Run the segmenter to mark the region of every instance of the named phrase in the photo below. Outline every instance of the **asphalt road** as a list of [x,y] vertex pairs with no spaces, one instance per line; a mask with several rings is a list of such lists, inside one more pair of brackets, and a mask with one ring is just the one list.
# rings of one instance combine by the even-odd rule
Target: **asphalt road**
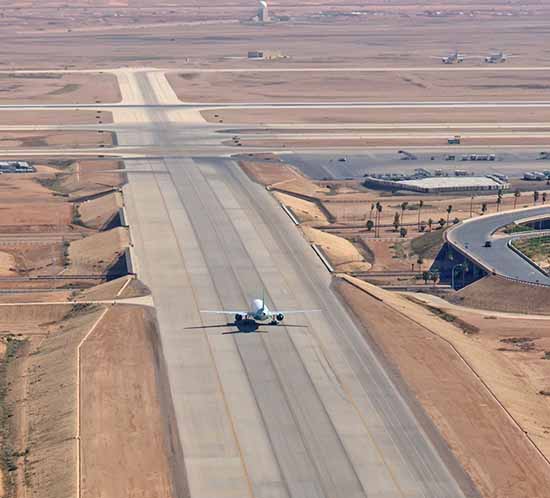
[[[294,497],[453,498],[472,494],[468,480],[431,426],[421,426],[412,411],[330,287],[330,275],[273,198],[262,187],[250,181],[231,159],[188,159],[135,160],[125,166],[141,173],[129,174],[129,183],[125,188],[126,207],[136,251],[139,277],[151,288],[155,302],[188,480],[192,497]],[[199,314],[199,309],[246,308],[249,300],[260,295],[264,288],[271,309],[318,308],[323,312],[290,318],[287,325],[268,329],[268,333],[231,334],[236,328],[220,324],[219,317]],[[119,133],[121,144],[156,141],[160,147],[170,145],[163,129],[167,122],[179,118],[155,107],[137,112],[125,110],[115,114],[115,120],[157,125],[157,129]],[[143,73],[128,83],[147,103],[172,99],[168,91]]]
[[[471,219],[452,228],[447,233],[448,241],[479,262],[486,268],[493,271],[499,275],[531,283],[550,285],[550,278],[541,272],[515,252],[507,246],[512,237],[492,236],[496,230],[515,221],[536,216],[550,216],[550,206],[546,205],[512,212],[507,212]],[[493,245],[489,248],[484,246],[484,242],[490,239]]]
[[[306,175],[314,179],[333,179],[362,178],[365,174],[394,173],[402,173],[409,174],[418,168],[425,168],[432,171],[436,169],[440,169],[451,173],[458,169],[481,175],[498,173],[514,177],[522,176],[525,171],[550,169],[550,161],[537,160],[542,149],[529,151],[523,150],[507,150],[497,147],[463,148],[459,146],[455,148],[439,149],[435,147],[428,151],[415,148],[406,148],[415,154],[418,160],[402,160],[403,155],[398,154],[397,148],[359,153],[354,152],[341,155],[326,153],[307,153],[299,152],[282,154],[284,160],[298,168]],[[493,153],[497,156],[495,161],[461,161],[462,154],[487,154]],[[455,155],[455,160],[445,160],[449,154]]]

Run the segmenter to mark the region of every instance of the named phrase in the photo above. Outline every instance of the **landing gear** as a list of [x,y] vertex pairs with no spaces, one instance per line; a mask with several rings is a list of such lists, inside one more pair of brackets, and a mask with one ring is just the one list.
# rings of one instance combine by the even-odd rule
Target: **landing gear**
[[278,321],[276,320],[272,320],[270,323],[270,325],[278,325]]

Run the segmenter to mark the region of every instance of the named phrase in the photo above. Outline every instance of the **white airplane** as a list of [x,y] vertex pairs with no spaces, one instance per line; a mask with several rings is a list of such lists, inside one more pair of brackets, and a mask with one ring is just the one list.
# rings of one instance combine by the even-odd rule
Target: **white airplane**
[[234,315],[235,323],[244,322],[265,323],[269,322],[270,325],[276,325],[283,321],[286,315],[322,311],[317,309],[305,310],[274,311],[269,309],[265,304],[264,298],[252,300],[250,309],[249,311],[229,310],[201,310],[201,313],[219,314],[228,315]]
[[460,63],[464,62],[464,57],[465,56],[457,51],[454,52],[446,56],[440,57],[442,56],[430,56],[430,58],[439,59],[445,64],[449,64]]

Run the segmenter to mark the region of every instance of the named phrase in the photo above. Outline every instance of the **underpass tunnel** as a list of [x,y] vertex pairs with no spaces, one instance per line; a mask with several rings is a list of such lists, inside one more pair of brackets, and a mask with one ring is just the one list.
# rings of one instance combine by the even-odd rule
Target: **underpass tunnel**
[[439,252],[432,265],[429,271],[438,273],[440,283],[452,286],[454,290],[458,290],[486,276],[487,272],[476,263],[457,250],[446,242]]

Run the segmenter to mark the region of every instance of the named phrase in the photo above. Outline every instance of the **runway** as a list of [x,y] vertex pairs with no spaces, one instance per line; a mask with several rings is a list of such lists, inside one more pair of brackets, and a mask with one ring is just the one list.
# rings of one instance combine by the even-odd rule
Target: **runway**
[[[467,478],[432,427],[426,423],[421,426],[410,407],[330,287],[331,277],[274,199],[262,187],[252,182],[231,159],[186,157],[127,161],[129,183],[123,190],[136,254],[138,276],[152,289],[175,409],[185,471],[192,497],[209,498],[249,497],[266,498],[292,497],[447,498],[476,496]],[[229,334],[234,328],[219,325],[219,318],[198,313],[200,309],[243,308],[265,289],[268,306],[275,309],[318,308],[323,312],[290,319],[288,325],[269,329],[269,333]],[[185,119],[158,106],[117,110],[114,115],[116,123],[155,124],[158,128],[119,132],[120,144],[157,143],[159,148],[170,148],[170,136],[163,132],[171,120]],[[169,101],[174,97],[163,81],[146,73],[131,76],[127,82],[144,104]],[[151,174],[136,173],[149,169]]]

